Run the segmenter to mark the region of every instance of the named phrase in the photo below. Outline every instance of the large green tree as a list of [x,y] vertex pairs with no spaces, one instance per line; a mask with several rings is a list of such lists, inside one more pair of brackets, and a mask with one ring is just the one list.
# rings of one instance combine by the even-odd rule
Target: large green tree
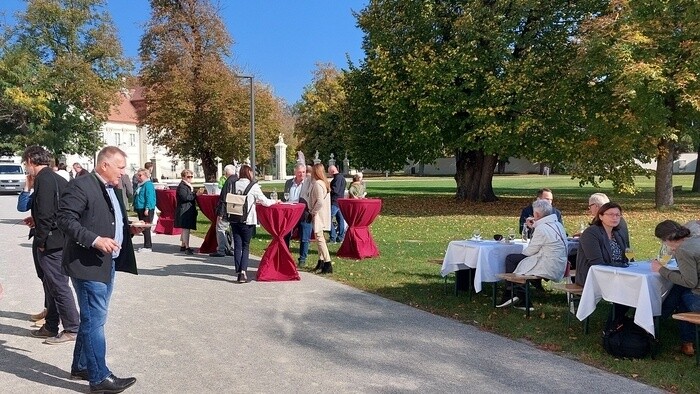
[[[390,150],[409,159],[430,162],[450,151],[456,158],[457,200],[492,201],[496,199],[491,184],[498,157],[520,156],[539,161],[546,161],[557,157],[555,150],[566,130],[552,127],[547,121],[556,109],[542,99],[552,91],[574,54],[571,38],[577,25],[600,2],[540,1],[377,0],[372,2],[358,15],[359,24],[365,33],[364,48],[367,57],[353,73],[360,86],[348,91],[348,101],[365,108],[350,110],[374,115],[379,127],[362,130],[365,141],[391,140]],[[385,145],[373,144],[375,150],[385,150]],[[400,164],[399,159],[385,164]]]
[[17,15],[17,25],[9,28],[0,46],[0,147],[5,154],[18,152],[28,144],[41,144],[57,154],[66,153],[93,154],[103,143],[98,130],[106,120],[111,106],[116,103],[123,78],[130,70],[130,63],[125,59],[113,25],[102,0],[29,0],[25,11]]

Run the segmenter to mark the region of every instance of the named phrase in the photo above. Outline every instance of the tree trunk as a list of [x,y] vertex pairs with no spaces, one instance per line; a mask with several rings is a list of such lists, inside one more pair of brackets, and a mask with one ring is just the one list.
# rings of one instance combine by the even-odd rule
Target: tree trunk
[[672,181],[673,169],[673,155],[675,147],[675,142],[668,140],[663,140],[658,144],[657,161],[657,165],[655,183],[655,205],[657,209],[662,209],[670,207],[673,205],[673,185]]
[[214,158],[214,153],[208,152],[203,154],[202,155],[201,160],[201,164],[204,171],[205,178],[205,182],[217,182],[217,164]]
[[700,159],[700,143],[697,150],[698,154],[698,159],[696,159],[696,166],[693,183],[692,187],[692,191],[695,192],[700,192]]
[[455,179],[457,183],[457,190],[456,197],[458,201],[491,202],[498,200],[492,189],[492,181],[497,161],[497,155],[487,155],[482,151],[466,151],[459,149],[455,152],[456,170]]

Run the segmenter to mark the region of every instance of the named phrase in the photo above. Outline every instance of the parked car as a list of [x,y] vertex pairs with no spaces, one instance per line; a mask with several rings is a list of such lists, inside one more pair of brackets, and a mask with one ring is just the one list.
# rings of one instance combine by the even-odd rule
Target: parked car
[[0,163],[0,193],[5,193],[9,192],[16,193],[20,193],[24,188],[26,180],[26,176],[23,168],[21,164],[11,163]]

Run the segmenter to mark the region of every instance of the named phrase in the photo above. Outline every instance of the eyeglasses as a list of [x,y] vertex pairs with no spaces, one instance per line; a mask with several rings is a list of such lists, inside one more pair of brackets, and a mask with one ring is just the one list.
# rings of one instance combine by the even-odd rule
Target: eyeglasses
[[190,175],[184,177],[190,179],[194,177]]
[[598,205],[596,204],[589,204],[588,206],[589,210],[591,207]]
[[622,214],[618,213],[605,213],[602,215],[606,216],[613,217],[622,217]]

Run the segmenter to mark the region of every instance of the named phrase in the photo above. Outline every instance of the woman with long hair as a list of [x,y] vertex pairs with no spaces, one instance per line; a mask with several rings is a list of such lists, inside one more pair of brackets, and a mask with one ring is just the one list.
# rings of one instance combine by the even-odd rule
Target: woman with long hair
[[[255,203],[259,202],[266,207],[274,204],[279,201],[268,199],[263,193],[258,183],[254,183],[249,190],[246,196],[246,203],[248,211],[243,213],[243,220],[236,221],[229,217],[234,247],[233,249],[235,268],[238,283],[247,283],[247,272],[249,257],[249,248],[254,229],[257,222],[257,217]],[[247,165],[242,165],[239,171],[239,178],[234,184],[234,193],[242,195],[254,179],[252,168]]]
[[190,169],[186,169],[181,172],[181,181],[176,190],[176,196],[177,206],[174,221],[174,227],[183,229],[180,237],[181,243],[180,251],[184,252],[187,254],[192,255],[194,251],[189,245],[190,237],[190,231],[196,229],[197,215],[196,200],[196,196],[202,193],[201,189],[195,192],[192,185],[193,173]]
[[[673,286],[662,305],[662,317],[667,318],[675,312],[700,312],[700,237],[693,235],[689,228],[671,220],[665,220],[657,225],[655,229],[655,236],[670,249],[677,263],[678,269],[672,270],[660,264],[658,260],[653,260],[651,264],[652,271],[656,272],[673,283]],[[698,349],[694,349],[693,343],[695,331],[694,325],[680,320],[679,326],[681,341],[681,352],[688,356],[693,356]],[[688,225],[694,226],[695,222]]]
[[330,217],[330,184],[326,176],[325,169],[322,163],[316,163],[312,169],[312,178],[313,182],[311,188],[309,205],[309,209],[312,219],[313,232],[317,242],[319,259],[314,271],[320,271],[321,274],[333,273],[332,264],[324,234],[324,231],[330,231],[331,218]]

